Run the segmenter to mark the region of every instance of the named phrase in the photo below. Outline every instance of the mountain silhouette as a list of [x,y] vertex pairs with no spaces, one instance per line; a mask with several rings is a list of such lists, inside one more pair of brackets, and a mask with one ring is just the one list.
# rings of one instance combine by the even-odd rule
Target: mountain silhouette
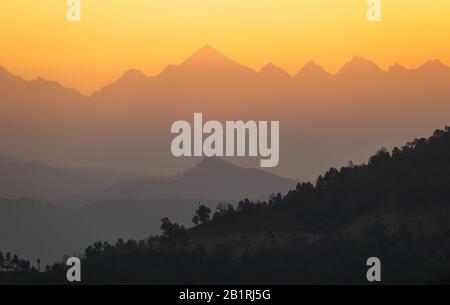
[[256,72],[227,57],[209,45],[206,45],[193,53],[190,57],[177,66],[171,65],[161,72],[160,76],[168,78],[185,78],[184,81],[189,81],[188,77],[205,80],[204,79],[210,77],[228,78],[232,76],[243,77],[256,74]]
[[313,60],[311,60],[304,65],[295,76],[296,78],[307,79],[311,79],[330,78],[331,74],[327,72]]
[[392,74],[395,74],[406,73],[409,71],[404,66],[399,64],[400,63],[395,63],[394,65],[389,68],[388,72]]
[[[12,92],[19,98],[35,94],[34,98],[42,99],[43,98],[54,98],[62,95],[69,97],[82,97],[75,89],[65,87],[54,81],[49,81],[39,77],[33,80],[28,81],[18,76],[14,75],[5,68],[0,66],[0,91],[3,96],[12,97]],[[20,90],[25,89],[23,92]]]
[[269,61],[258,73],[259,76],[268,80],[275,80],[286,81],[290,76],[286,71],[270,62]]
[[351,61],[343,65],[343,67],[337,72],[336,76],[340,78],[349,78],[353,80],[357,80],[362,78],[373,77],[379,76],[386,73],[378,67],[375,63],[371,61],[359,56],[355,56]]
[[[385,72],[370,60],[359,57],[354,58],[335,74],[330,74],[314,62],[309,62],[296,75],[291,76],[278,67],[269,64],[257,73],[209,46],[204,46],[179,64],[170,65],[157,75],[147,76],[136,70],[127,71],[116,81],[88,97],[82,96],[75,91],[44,80],[27,81],[12,75],[3,68],[0,73],[0,152],[21,159],[37,159],[49,164],[68,164],[80,166],[116,168],[128,171],[148,172],[153,175],[172,175],[195,165],[195,159],[173,158],[167,150],[170,145],[170,125],[177,120],[190,120],[194,111],[202,111],[206,120],[280,120],[282,157],[279,166],[270,170],[277,175],[295,177],[300,173],[302,180],[314,180],[320,172],[332,166],[344,166],[350,159],[356,163],[363,162],[372,152],[382,146],[391,147],[414,136],[428,134],[434,127],[447,124],[450,111],[450,68],[435,59],[415,69],[394,67]],[[248,159],[239,164],[249,167],[257,166],[255,161]]]
[[[119,240],[113,244],[98,241],[87,247],[82,257],[86,284],[101,284],[117,282],[163,284],[207,283],[212,284],[299,284],[310,283],[333,284],[367,284],[367,258],[374,255],[383,261],[383,284],[447,284],[450,275],[449,212],[450,192],[447,182],[450,178],[450,126],[442,130],[436,130],[430,138],[417,138],[390,152],[382,149],[372,155],[365,164],[347,166],[340,169],[331,168],[318,177],[316,184],[302,183],[285,195],[277,194],[264,203],[241,199],[236,206],[220,205],[212,212],[200,205],[196,210],[195,226],[188,228],[167,218],[162,218],[161,235],[139,240]],[[53,265],[43,278],[66,284],[64,262]],[[204,166],[222,169],[224,165],[212,160],[211,164],[200,164],[194,171],[202,171]]]
[[98,240],[114,242],[119,238],[132,239],[141,239],[160,233],[160,219],[170,214],[178,222],[188,226],[191,222],[193,212],[200,201],[205,204],[209,204],[212,209],[218,203],[200,199],[133,200],[134,199],[115,200],[104,202],[98,202],[81,207],[73,208],[67,208],[46,202],[28,199],[0,199],[0,251],[7,249],[23,257],[34,260],[40,258],[43,266],[61,260],[66,253],[72,254],[79,253],[90,244]]
[[135,174],[117,171],[101,168],[62,168],[49,166],[41,162],[33,161],[20,161],[10,158],[0,157],[0,197],[9,198],[30,198],[46,200],[55,200],[64,197],[105,187],[117,182],[129,179],[135,179],[140,176]]
[[134,98],[138,96],[146,87],[149,79],[142,71],[135,69],[130,69],[122,74],[116,81],[103,87],[100,91],[93,94],[93,99],[100,94],[101,91],[103,95],[118,97],[116,96],[121,96],[125,97],[125,94],[128,94],[128,97]]
[[448,67],[444,65],[441,61],[437,60],[430,60],[426,62],[416,70],[420,70],[425,71],[436,73],[437,72],[444,72],[444,71],[448,73]]
[[178,222],[186,226],[190,225],[193,214],[199,203],[206,204],[213,208],[221,201],[233,202],[243,197],[265,200],[272,192],[285,191],[294,188],[296,181],[281,178],[269,173],[255,169],[240,168],[228,162],[214,158],[204,159],[194,167],[175,177],[131,180],[93,191],[61,200],[54,199],[52,204],[34,199],[19,199],[24,196],[39,197],[60,196],[66,192],[91,187],[123,177],[119,173],[90,169],[74,171],[58,169],[36,162],[21,162],[4,158],[0,163],[0,185],[1,189],[16,187],[12,191],[23,195],[13,199],[0,199],[0,248],[7,249],[24,257],[40,257],[44,263],[54,262],[65,254],[80,251],[95,240],[103,240],[113,242],[118,238],[144,238],[160,232],[160,219],[169,214]]
[[309,91],[316,92],[325,86],[330,86],[331,82],[334,76],[326,71],[313,60],[311,60],[304,65],[298,72],[294,77],[296,83],[304,90]]
[[197,69],[201,70],[205,69],[210,70],[217,70],[222,72],[222,69],[234,69],[247,72],[252,70],[244,66],[229,58],[209,45],[206,45],[201,48],[193,53],[190,57],[183,62],[180,66],[186,69]]
[[147,80],[147,76],[141,71],[136,69],[130,69],[122,74],[122,76],[113,84],[112,85],[126,84],[131,83],[138,83],[143,82]]
[[176,176],[168,178],[150,178],[116,183],[111,186],[67,198],[64,202],[69,205],[80,205],[95,202],[122,199],[154,200],[180,198],[187,199],[205,199],[209,201],[232,201],[245,197],[255,199],[265,199],[275,191],[287,191],[295,185],[295,180],[282,178],[270,173],[257,169],[239,167],[218,158],[205,158],[194,167]]

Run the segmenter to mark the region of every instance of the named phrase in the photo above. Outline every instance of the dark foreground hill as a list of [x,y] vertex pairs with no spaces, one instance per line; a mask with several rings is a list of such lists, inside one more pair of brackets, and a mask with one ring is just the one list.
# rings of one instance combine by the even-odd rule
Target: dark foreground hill
[[[65,208],[52,204],[34,200],[22,199],[12,200],[0,199],[0,251],[16,253],[21,257],[29,259],[34,263],[39,258],[44,266],[61,260],[65,254],[80,253],[90,244],[98,240],[113,242],[119,238],[127,239],[131,238],[140,239],[160,232],[160,219],[166,215],[172,215],[176,221],[182,224],[187,224],[191,222],[193,211],[198,205],[199,199],[179,199],[141,200],[127,199],[99,202],[72,209]],[[202,203],[214,205],[217,203],[203,200]]]
[[[99,240],[112,242],[120,238],[144,238],[152,234],[160,234],[160,219],[168,214],[180,224],[187,225],[191,223],[193,212],[199,202],[215,207],[220,200],[232,200],[243,197],[247,190],[250,198],[269,198],[270,192],[286,191],[295,186],[295,182],[257,169],[239,167],[219,159],[206,159],[193,168],[174,178],[155,178],[131,180],[72,197],[80,206],[68,208],[69,201],[57,200],[52,204],[33,199],[0,199],[0,250],[11,251],[27,258],[40,258],[43,263],[52,263],[61,259],[64,254],[78,253],[91,243]],[[26,197],[36,194],[64,193],[64,186],[71,186],[70,182],[78,181],[87,185],[93,180],[88,178],[96,175],[75,175],[79,172],[53,168],[39,162],[22,162],[11,160],[0,161],[0,195],[2,190],[14,191],[19,198]],[[72,191],[76,188],[76,183],[73,183]]]
[[[92,283],[133,282],[162,283],[252,283],[256,284],[307,283],[366,283],[366,260],[373,256],[380,258],[382,265],[382,281],[386,284],[448,283],[450,276],[450,127],[438,130],[428,139],[417,139],[401,148],[396,148],[390,153],[380,149],[365,165],[356,166],[350,165],[339,170],[332,168],[313,185],[308,183],[301,184],[284,196],[276,195],[267,202],[254,202],[243,199],[235,208],[230,205],[222,205],[212,216],[206,208],[196,210],[198,226],[188,230],[164,218],[161,226],[163,235],[140,241],[118,241],[115,245],[99,242],[86,249],[83,264],[84,281]],[[65,281],[65,266],[56,264],[46,275],[46,281]]]

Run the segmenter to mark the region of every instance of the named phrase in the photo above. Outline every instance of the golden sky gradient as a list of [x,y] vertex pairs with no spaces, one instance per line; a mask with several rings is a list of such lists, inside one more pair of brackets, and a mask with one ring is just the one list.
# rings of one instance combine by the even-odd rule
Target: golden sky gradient
[[382,23],[369,23],[366,18],[366,0],[82,0],[81,23],[69,23],[66,19],[67,6],[65,0],[0,0],[0,64],[14,73],[30,79],[40,76],[47,79],[56,80],[66,86],[74,87],[87,94],[116,79],[127,69],[138,68],[148,75],[158,74],[168,63],[178,64],[195,50],[208,43],[235,60],[257,70],[270,61],[295,74],[307,61],[314,59],[329,71],[334,72],[344,63],[356,55],[367,57],[385,68],[398,61],[408,67],[415,67],[430,59],[438,59],[450,65],[450,0],[382,0]]

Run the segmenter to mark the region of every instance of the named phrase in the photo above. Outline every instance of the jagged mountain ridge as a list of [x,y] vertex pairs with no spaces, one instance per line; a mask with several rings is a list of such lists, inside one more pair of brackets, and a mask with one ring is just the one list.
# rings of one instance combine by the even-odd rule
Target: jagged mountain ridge
[[[401,68],[397,65],[386,71],[367,59],[356,57],[335,74],[330,74],[314,62],[309,62],[293,77],[271,63],[259,71],[251,70],[208,46],[201,49],[179,65],[170,65],[156,76],[146,76],[138,70],[130,70],[116,81],[89,97],[84,97],[71,90],[41,85],[43,81],[31,82],[19,79],[2,69],[0,79],[0,152],[21,159],[38,159],[50,164],[72,164],[78,166],[96,166],[146,172],[153,175],[171,175],[193,166],[195,159],[173,158],[168,150],[171,139],[169,131],[171,123],[179,119],[190,120],[196,110],[204,113],[204,119],[225,120],[279,120],[281,124],[281,152],[280,165],[271,171],[284,177],[296,177],[300,172],[303,180],[314,180],[320,172],[332,166],[345,165],[350,159],[356,163],[362,162],[381,146],[391,147],[416,135],[425,136],[436,126],[447,124],[450,111],[450,69],[438,60],[432,60],[415,69]],[[258,166],[255,160],[249,159],[237,164],[253,167]],[[11,82],[21,84],[12,86]]]

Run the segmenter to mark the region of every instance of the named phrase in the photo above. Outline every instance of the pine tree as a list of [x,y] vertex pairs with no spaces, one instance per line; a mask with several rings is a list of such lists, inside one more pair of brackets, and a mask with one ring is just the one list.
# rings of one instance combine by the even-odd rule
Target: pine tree
[[5,259],[3,254],[0,250],[0,271],[2,271],[5,267]]

